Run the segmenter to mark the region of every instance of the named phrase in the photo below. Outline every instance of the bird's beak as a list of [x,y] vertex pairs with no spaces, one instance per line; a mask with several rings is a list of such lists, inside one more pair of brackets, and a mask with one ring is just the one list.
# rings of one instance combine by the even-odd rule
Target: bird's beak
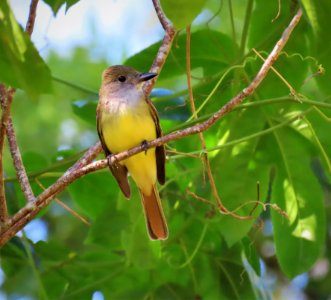
[[146,72],[148,73],[143,73],[139,74],[139,82],[147,81],[153,78],[159,74],[152,72]]

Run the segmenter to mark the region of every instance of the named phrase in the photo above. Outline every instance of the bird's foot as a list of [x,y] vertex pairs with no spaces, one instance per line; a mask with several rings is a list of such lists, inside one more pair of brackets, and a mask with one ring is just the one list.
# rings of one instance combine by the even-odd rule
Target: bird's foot
[[141,144],[141,145],[144,150],[146,156],[148,148],[148,144],[147,140],[143,140]]
[[106,158],[107,158],[107,162],[109,167],[111,167],[114,162],[113,160],[112,162],[113,154],[109,154]]

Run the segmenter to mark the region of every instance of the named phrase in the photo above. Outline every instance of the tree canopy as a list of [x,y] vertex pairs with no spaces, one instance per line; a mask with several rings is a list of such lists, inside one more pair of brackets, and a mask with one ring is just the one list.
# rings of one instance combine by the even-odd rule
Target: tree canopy
[[[153,24],[143,32],[146,36],[153,27],[162,25],[165,37],[121,61],[108,61],[106,57],[90,58],[93,45],[76,48],[68,58],[53,51],[43,58],[33,39],[34,20],[41,17],[36,10],[38,1],[32,0],[25,30],[16,20],[9,0],[0,1],[0,85],[1,108],[0,141],[0,273],[1,295],[10,299],[182,299],[260,299],[302,297],[325,299],[331,294],[330,247],[331,145],[330,141],[331,45],[329,37],[331,2],[324,0],[276,1],[152,0],[160,24]],[[148,141],[148,148],[166,143],[166,184],[158,187],[169,226],[169,238],[165,241],[152,241],[148,238],[138,191],[130,177],[132,195],[130,201],[126,200],[110,172],[98,141],[95,119],[102,71],[111,64],[124,64],[144,72],[151,70],[160,73],[154,85],[144,87],[158,111],[164,136],[157,141]],[[64,5],[67,10],[75,10],[75,5],[85,0],[43,0],[52,10],[55,16]],[[113,51],[113,45],[103,43],[107,53]],[[119,160],[133,152],[119,154]],[[127,31],[135,32],[135,23]]]

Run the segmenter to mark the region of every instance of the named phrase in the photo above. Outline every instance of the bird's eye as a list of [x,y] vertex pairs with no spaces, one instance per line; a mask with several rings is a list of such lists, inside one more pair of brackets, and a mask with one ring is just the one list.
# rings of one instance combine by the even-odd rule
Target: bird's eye
[[126,77],[122,75],[118,77],[118,81],[123,82],[127,81],[126,80]]

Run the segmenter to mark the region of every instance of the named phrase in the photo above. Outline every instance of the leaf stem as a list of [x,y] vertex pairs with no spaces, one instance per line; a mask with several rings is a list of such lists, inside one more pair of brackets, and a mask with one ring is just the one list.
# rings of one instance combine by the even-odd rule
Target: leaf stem
[[241,37],[240,50],[240,57],[244,56],[246,44],[248,33],[249,26],[253,8],[253,5],[254,1],[252,0],[248,0],[246,8],[246,11],[244,24]]
[[[309,110],[299,113],[293,117],[281,123],[272,126],[267,129],[258,132],[238,139],[233,140],[224,144],[218,145],[217,146],[208,148],[204,150],[200,150],[188,152],[190,154],[194,155],[198,155],[204,152],[205,151],[210,152],[222,149],[223,148],[233,146],[240,143],[248,141],[248,140],[256,138],[273,132],[279,129],[288,125],[298,119],[301,118],[311,111],[312,110]],[[184,156],[180,154],[181,155],[174,155],[169,157],[170,160],[184,157]]]

